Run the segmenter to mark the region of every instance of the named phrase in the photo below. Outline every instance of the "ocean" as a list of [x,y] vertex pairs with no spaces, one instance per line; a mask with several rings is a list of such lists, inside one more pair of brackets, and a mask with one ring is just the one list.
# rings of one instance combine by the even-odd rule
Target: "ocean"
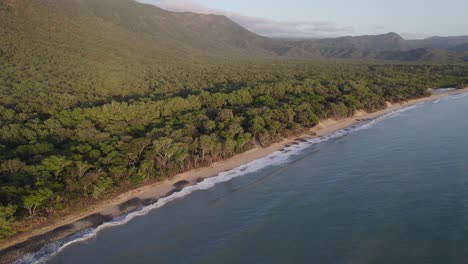
[[97,229],[88,230],[74,237],[48,245],[39,252],[25,256],[16,263],[175,263],[226,264],[235,263],[468,263],[468,119],[463,116],[468,112],[468,95],[464,94],[442,98],[434,102],[423,103],[392,112],[374,120],[369,120],[327,136],[293,144],[268,156],[189,187],[137,212],[117,219]]

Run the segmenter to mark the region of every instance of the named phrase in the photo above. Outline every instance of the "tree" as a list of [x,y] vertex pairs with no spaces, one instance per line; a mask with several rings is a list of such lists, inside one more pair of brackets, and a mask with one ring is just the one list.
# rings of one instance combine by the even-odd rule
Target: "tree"
[[97,200],[98,199],[113,185],[113,180],[109,177],[100,177],[97,181],[93,188],[92,197]]
[[23,207],[28,210],[28,211],[31,217],[32,216],[36,214],[37,210],[41,208],[46,205],[46,203],[49,199],[53,193],[50,189],[44,188],[40,188],[42,189],[32,191],[27,195],[22,197]]
[[83,183],[88,181],[87,179],[83,180],[90,169],[91,170],[94,166],[88,163],[80,161],[76,161],[74,165],[75,165],[72,171],[73,172],[71,177],[67,177],[65,180],[66,184],[66,189],[69,191],[82,191],[84,185],[87,185]]
[[3,172],[13,175],[18,173],[27,165],[19,159],[13,159],[11,160],[7,160],[3,162],[0,163],[0,173]]
[[42,161],[45,171],[49,171],[53,174],[55,178],[58,178],[60,174],[64,169],[65,167],[69,166],[72,162],[68,160],[66,160],[66,158],[62,156],[51,156],[46,158]]
[[226,139],[223,145],[222,152],[223,159],[233,155],[235,152],[237,146],[237,142],[233,139]]
[[295,119],[298,123],[308,127],[310,127],[314,126],[319,123],[319,119],[318,118],[312,111],[308,110],[308,112],[306,109],[306,111],[298,113],[295,117]]
[[203,132],[208,133],[209,133],[213,132],[216,128],[216,122],[212,120],[208,120],[210,119],[203,121],[202,128]]
[[84,177],[87,171],[93,168],[93,165],[89,164],[85,162],[83,162],[79,161],[75,163],[76,171],[76,175],[78,179],[80,179]]
[[255,114],[250,118],[249,123],[249,131],[256,137],[265,132],[265,122],[263,118],[257,114]]
[[174,157],[174,160],[180,170],[184,170],[185,168],[186,161],[190,155],[189,154],[189,150],[187,145],[181,144],[179,142],[177,149],[178,149]]
[[345,117],[348,115],[348,109],[343,103],[340,103],[336,104],[332,104],[331,107],[330,111],[333,118],[337,119]]
[[12,229],[12,224],[14,221],[14,216],[17,209],[18,208],[14,205],[10,205],[12,204],[6,206],[0,205],[0,240],[8,237],[14,234],[14,232]]
[[172,139],[165,137],[161,138],[153,141],[153,158],[159,166],[159,167],[165,174],[169,164],[169,163],[174,156],[177,152],[178,148],[177,144],[174,143]]
[[231,109],[222,109],[217,112],[216,121],[222,122],[233,118],[234,116],[234,115]]
[[199,140],[199,147],[201,154],[201,160],[204,161],[206,160],[206,155],[208,154],[212,154],[216,147],[217,138],[215,134],[211,134],[210,136],[204,135],[201,136]]

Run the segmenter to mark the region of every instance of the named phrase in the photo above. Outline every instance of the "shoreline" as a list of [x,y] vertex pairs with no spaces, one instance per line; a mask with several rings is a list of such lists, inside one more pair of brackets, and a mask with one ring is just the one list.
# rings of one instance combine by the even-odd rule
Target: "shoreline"
[[204,179],[214,177],[222,172],[233,169],[250,162],[264,157],[283,148],[287,145],[305,138],[309,139],[326,135],[351,126],[363,120],[373,119],[399,109],[420,103],[434,101],[447,96],[468,93],[468,88],[464,88],[413,100],[407,102],[395,104],[387,103],[387,108],[371,113],[359,111],[352,117],[339,120],[326,119],[322,121],[308,132],[292,138],[288,138],[264,148],[258,146],[225,160],[214,163],[210,166],[192,170],[175,176],[171,179],[143,186],[119,195],[111,199],[101,201],[81,212],[69,215],[28,233],[21,234],[0,244],[0,263],[8,263],[15,260],[26,253],[37,251],[45,245],[65,238],[87,229],[100,226],[118,216],[125,215],[142,207],[156,203],[159,199],[170,195],[181,190],[186,186],[193,185]]

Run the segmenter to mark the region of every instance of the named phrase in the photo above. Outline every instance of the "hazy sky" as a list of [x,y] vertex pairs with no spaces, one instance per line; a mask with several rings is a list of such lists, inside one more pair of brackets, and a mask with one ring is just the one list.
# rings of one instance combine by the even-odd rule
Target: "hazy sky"
[[468,35],[468,0],[330,0],[211,0],[138,0],[142,2],[155,4],[163,8],[175,11],[192,11],[202,13],[214,13],[226,15],[240,24],[257,33],[268,36],[329,37],[348,35],[374,34],[390,32],[396,32],[407,38],[419,38],[436,35],[442,36],[461,35]]

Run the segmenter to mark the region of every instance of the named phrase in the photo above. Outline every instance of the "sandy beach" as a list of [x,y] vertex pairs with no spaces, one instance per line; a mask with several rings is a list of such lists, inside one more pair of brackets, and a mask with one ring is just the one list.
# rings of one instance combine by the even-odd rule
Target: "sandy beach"
[[61,219],[55,219],[45,226],[17,236],[9,240],[0,243],[0,263],[7,263],[25,253],[37,250],[45,244],[68,236],[86,228],[95,227],[117,216],[128,213],[141,207],[155,202],[159,199],[180,190],[185,186],[194,184],[205,178],[213,177],[224,171],[233,169],[241,165],[260,158],[283,148],[287,145],[302,138],[311,138],[326,135],[350,126],[364,119],[373,119],[385,114],[405,107],[424,102],[433,101],[446,96],[454,95],[468,92],[468,88],[458,90],[454,90],[441,94],[435,94],[429,97],[409,101],[404,103],[394,104],[387,103],[386,109],[371,113],[359,111],[352,117],[340,120],[334,120],[330,119],[324,120],[318,125],[302,136],[285,139],[279,143],[275,143],[265,148],[256,147],[248,151],[223,161],[217,162],[210,166],[182,173],[169,180],[141,187],[122,194],[112,199],[100,202],[75,214],[71,214]]

